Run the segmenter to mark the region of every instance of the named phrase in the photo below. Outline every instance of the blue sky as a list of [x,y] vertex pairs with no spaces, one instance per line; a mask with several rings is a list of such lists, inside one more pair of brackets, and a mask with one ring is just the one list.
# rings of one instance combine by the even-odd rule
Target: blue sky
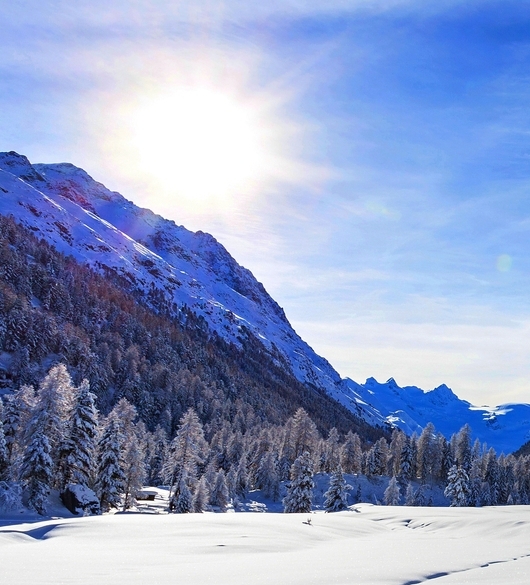
[[[251,269],[285,310],[296,330],[343,374],[361,382],[370,375],[382,381],[392,376],[402,385],[413,384],[429,389],[446,382],[461,397],[480,405],[530,400],[529,232],[530,228],[530,2],[404,0],[304,2],[166,2],[149,0],[107,3],[28,0],[16,3],[0,0],[0,52],[0,149],[24,152],[33,162],[72,162],[123,195],[190,228],[213,232],[239,262]],[[271,155],[257,182],[236,185],[230,195],[218,193],[202,205],[138,167],[126,145],[134,103],[172,87],[206,83],[213,92],[226,92],[258,116]],[[149,160],[166,164],[162,152],[172,148],[166,140]]]

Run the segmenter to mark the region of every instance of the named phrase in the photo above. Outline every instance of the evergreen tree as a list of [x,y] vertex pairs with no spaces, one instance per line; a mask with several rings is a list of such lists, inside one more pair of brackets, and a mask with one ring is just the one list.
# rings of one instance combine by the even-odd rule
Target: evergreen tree
[[73,406],[75,390],[70,376],[64,364],[52,367],[39,386],[37,401],[34,408],[33,419],[38,419],[39,428],[50,444],[50,455],[53,462],[52,479],[52,487],[62,487],[60,484],[62,479],[57,471],[57,466],[61,458],[61,450],[64,445],[68,432],[68,423]]
[[350,432],[346,435],[346,439],[340,451],[340,461],[342,467],[346,473],[355,474],[361,473],[361,463],[362,459],[361,442],[358,434]]
[[22,385],[11,395],[5,396],[4,411],[4,431],[9,461],[11,465],[11,475],[12,479],[16,479],[18,475],[18,464],[24,449],[24,435],[32,415],[36,400],[34,388],[26,385]]
[[413,505],[419,507],[426,506],[428,502],[427,501],[425,492],[426,488],[425,484],[420,484],[417,490],[415,491],[414,496]]
[[414,455],[414,451],[410,437],[406,437],[403,446],[401,454],[400,468],[400,472],[399,476],[404,480],[409,481],[414,477],[415,470]]
[[385,438],[381,437],[371,448],[368,454],[366,472],[367,476],[378,476],[385,475],[386,471],[389,451],[388,448],[388,444]]
[[249,480],[247,470],[247,458],[245,453],[243,453],[240,460],[236,470],[234,490],[236,495],[242,498],[246,498],[249,486]]
[[408,506],[415,506],[415,491],[413,485],[409,482],[407,485],[405,497],[405,505]]
[[96,488],[96,493],[99,497],[102,511],[108,511],[111,507],[118,508],[125,486],[125,477],[122,465],[122,460],[123,436],[120,429],[120,426],[114,417],[110,416],[107,423],[98,445]]
[[193,512],[198,513],[202,513],[206,508],[208,502],[209,496],[205,478],[203,475],[198,482],[193,497]]
[[449,471],[454,464],[454,462],[450,443],[441,435],[439,439],[441,443],[440,447],[442,456],[441,462],[440,473],[440,479],[446,482]]
[[262,490],[265,497],[270,498],[274,501],[278,501],[280,494],[280,481],[274,454],[272,451],[267,451],[261,459],[259,467],[256,476],[255,488]]
[[401,458],[406,436],[400,429],[393,429],[391,440],[389,447],[388,476],[398,476],[399,478],[401,467]]
[[423,430],[418,440],[417,447],[417,475],[424,483],[431,480],[435,477],[439,475],[439,470],[441,466],[442,455],[438,448],[438,442],[434,425],[429,422]]
[[98,429],[97,411],[94,402],[95,396],[90,392],[88,380],[84,380],[75,393],[75,401],[69,426],[70,434],[63,449],[62,482],[62,488],[69,483],[74,483],[91,486],[93,482],[96,444]]
[[322,443],[321,472],[328,473],[337,468],[340,463],[339,433],[334,426],[330,431],[328,438]]
[[138,440],[133,438],[126,447],[124,454],[122,466],[124,479],[124,490],[123,509],[124,511],[136,505],[137,496],[143,486],[145,478],[145,472],[144,455]]
[[311,511],[312,504],[314,483],[312,478],[313,476],[313,464],[310,456],[308,452],[303,452],[294,462],[291,468],[291,480],[285,497],[283,501],[285,513],[296,513],[300,512],[307,513]]
[[20,477],[26,491],[28,500],[28,506],[33,509],[39,514],[44,515],[46,511],[47,499],[50,492],[50,488],[53,477],[53,462],[50,455],[51,451],[50,443],[43,431],[41,420],[35,419],[32,423],[31,427],[28,431],[28,441],[21,467],[21,472]]
[[463,468],[467,476],[469,473],[471,468],[472,458],[471,435],[471,429],[468,424],[465,424],[456,435],[454,443],[455,445],[455,461],[457,466]]
[[191,493],[188,486],[188,483],[185,472],[183,472],[180,477],[180,484],[177,490],[178,496],[175,501],[173,511],[176,513],[189,513],[194,511],[194,501]]
[[445,496],[451,499],[451,506],[469,506],[469,500],[470,491],[469,482],[469,478],[465,469],[461,467],[453,466],[450,470],[448,477],[448,483],[444,493]]
[[181,484],[181,476],[185,475],[189,490],[195,486],[197,478],[197,469],[199,464],[203,462],[208,446],[204,438],[203,428],[194,410],[190,408],[182,417],[179,429],[171,445],[164,469],[165,477],[169,480],[170,488],[169,508],[173,510],[179,497],[179,491]]
[[0,481],[0,513],[10,512],[19,510],[22,506],[22,491],[19,483],[12,482]]
[[348,485],[343,477],[342,468],[338,466],[331,476],[330,484],[328,489],[324,494],[325,499],[324,504],[324,508],[326,512],[332,512],[344,510],[348,507],[348,494],[352,487],[353,486]]
[[303,408],[299,408],[296,412],[292,420],[292,431],[290,439],[292,456],[296,458],[306,452],[310,454],[315,453],[319,437],[316,426],[307,413]]
[[401,496],[400,489],[399,485],[395,476],[393,476],[390,481],[389,484],[384,493],[384,501],[385,505],[390,506],[396,506],[400,504]]
[[153,448],[151,454],[149,465],[149,470],[148,477],[149,485],[159,485],[163,483],[163,466],[167,451],[167,435],[164,429],[158,424],[153,436]]
[[495,450],[491,447],[486,456],[486,467],[484,479],[488,483],[489,487],[488,493],[489,497],[489,503],[486,505],[497,505],[499,502],[499,495],[500,491],[499,484],[500,471],[496,456]]
[[9,460],[7,446],[4,433],[4,429],[2,420],[0,417],[0,481],[7,481],[9,474]]
[[213,488],[210,494],[210,504],[214,506],[218,507],[221,512],[226,512],[229,502],[229,496],[225,473],[223,469],[221,469],[217,472]]

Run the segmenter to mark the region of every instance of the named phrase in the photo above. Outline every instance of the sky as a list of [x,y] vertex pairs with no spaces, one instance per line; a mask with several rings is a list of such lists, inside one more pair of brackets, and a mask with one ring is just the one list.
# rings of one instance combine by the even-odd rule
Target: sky
[[210,231],[240,263],[249,268],[284,309],[295,330],[342,374],[362,383],[368,377],[431,389],[445,382],[458,396],[478,405],[530,401],[530,254],[530,2],[526,0],[382,0],[198,1],[133,0],[124,1],[0,0],[0,149],[21,152],[33,162],[71,162],[125,197],[193,230]]

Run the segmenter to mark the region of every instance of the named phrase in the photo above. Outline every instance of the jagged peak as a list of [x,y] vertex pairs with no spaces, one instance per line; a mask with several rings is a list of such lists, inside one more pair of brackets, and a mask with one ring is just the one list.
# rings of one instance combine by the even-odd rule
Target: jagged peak
[[445,394],[453,396],[456,396],[452,390],[453,389],[449,388],[446,384],[442,384],[434,389],[430,392],[435,392],[441,394]]
[[25,181],[38,183],[46,181],[43,177],[33,166],[25,155],[22,155],[14,151],[7,152],[0,152],[0,169],[4,170]]

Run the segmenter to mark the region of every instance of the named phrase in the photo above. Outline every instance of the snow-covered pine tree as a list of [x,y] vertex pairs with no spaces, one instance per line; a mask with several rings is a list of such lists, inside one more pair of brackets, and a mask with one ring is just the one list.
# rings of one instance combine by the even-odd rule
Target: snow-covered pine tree
[[11,466],[10,475],[12,479],[17,479],[19,463],[24,451],[24,436],[33,412],[36,400],[35,391],[32,386],[22,385],[13,394],[5,396],[4,409],[4,429],[8,458]]
[[408,506],[414,506],[415,504],[415,491],[413,485],[409,482],[407,485],[405,496],[405,505]]
[[262,457],[256,475],[255,487],[262,490],[265,497],[270,498],[274,501],[278,500],[280,496],[280,482],[279,475],[277,471],[277,464],[275,454],[271,451],[267,451]]
[[339,465],[331,476],[329,488],[324,494],[325,499],[324,504],[324,508],[326,512],[334,512],[343,510],[348,507],[348,496],[349,492],[352,488],[352,486],[348,485],[344,479],[341,466]]
[[236,470],[235,485],[235,495],[241,498],[246,498],[249,487],[249,480],[247,470],[247,459],[245,451],[242,455]]
[[133,437],[125,447],[123,459],[124,489],[124,494],[123,509],[124,511],[136,505],[137,497],[144,483],[146,473],[145,472],[144,454],[139,442]]
[[369,476],[380,476],[386,474],[387,465],[389,450],[387,440],[382,436],[370,449],[367,456],[366,473]]
[[451,506],[455,506],[460,507],[469,505],[469,497],[470,493],[469,480],[467,473],[463,467],[458,467],[455,465],[450,470],[448,476],[448,484],[444,491],[445,496],[451,499]]
[[9,460],[7,446],[4,433],[4,429],[2,420],[0,417],[0,481],[7,481],[9,474]]
[[397,480],[395,476],[393,476],[390,481],[389,484],[384,493],[384,504],[388,506],[399,506],[401,499],[401,494],[399,485]]
[[205,510],[208,503],[209,496],[205,478],[203,475],[198,482],[193,497],[193,512],[197,513],[201,513]]
[[400,472],[401,455],[405,441],[406,435],[399,429],[393,429],[391,440],[389,448],[388,474],[392,476],[399,476]]
[[471,433],[471,429],[469,425],[465,424],[456,435],[454,442],[455,448],[455,461],[458,467],[462,467],[468,476],[471,468],[472,458]]
[[221,512],[226,512],[229,502],[229,496],[225,473],[223,469],[220,469],[217,473],[213,487],[213,488],[210,494],[210,505],[218,507]]
[[349,431],[347,435],[344,443],[341,448],[340,459],[342,467],[346,473],[357,474],[361,472],[361,465],[362,457],[361,442],[358,434]]
[[420,484],[418,488],[414,493],[413,505],[415,506],[419,506],[419,507],[428,505],[428,501],[427,500],[425,490],[426,492],[426,488],[425,484]]
[[294,455],[294,457],[298,457],[305,452],[312,454],[316,451],[319,436],[317,428],[315,424],[303,408],[299,408],[296,412],[292,419],[292,429],[290,438],[291,446],[291,451]]
[[17,482],[12,482],[0,481],[0,513],[4,513],[19,510],[22,506],[22,490],[20,484]]
[[162,472],[167,450],[167,435],[164,429],[159,425],[158,425],[152,437],[153,449],[151,453],[148,477],[149,485],[160,485],[163,481],[163,476]]
[[237,471],[235,467],[236,466],[232,466],[229,471],[226,475],[226,480],[229,496],[229,498],[233,500],[236,496]]
[[441,462],[440,473],[440,479],[445,482],[447,479],[450,468],[454,465],[454,461],[450,443],[440,434],[440,448],[442,456]]
[[88,381],[84,380],[75,392],[75,401],[69,426],[69,435],[62,450],[63,455],[60,469],[62,477],[61,489],[70,483],[82,484],[90,488],[93,484],[98,426],[97,412],[94,401],[95,397],[91,392]]
[[481,457],[473,458],[473,459],[469,476],[469,485],[470,491],[468,501],[468,505],[472,507],[480,507],[482,504],[482,474]]
[[294,462],[291,468],[291,480],[285,497],[283,501],[285,513],[299,513],[297,512],[307,513],[311,511],[314,485],[313,479],[313,464],[310,454],[306,451],[299,456]]
[[487,481],[483,481],[481,485],[480,492],[480,506],[488,506],[492,505],[492,499],[490,486]]
[[401,454],[400,467],[400,471],[399,476],[404,480],[410,481],[414,477],[415,471],[415,466],[414,451],[411,440],[407,435],[404,442]]
[[179,497],[179,488],[181,484],[181,477],[184,473],[191,492],[197,481],[197,465],[203,462],[207,449],[207,444],[204,438],[203,427],[194,410],[190,408],[183,416],[180,422],[180,426],[175,437],[172,441],[164,468],[164,474],[170,484],[169,509],[173,510]]
[[176,513],[190,513],[194,511],[194,503],[192,495],[189,489],[186,474],[184,471],[180,476],[180,483],[176,492],[178,493],[178,497],[175,501],[173,511]]
[[43,515],[46,513],[47,501],[53,477],[53,462],[50,455],[51,451],[51,447],[47,437],[44,433],[41,419],[35,418],[30,425],[27,434],[27,444],[22,461],[20,473],[20,478],[25,488],[27,496],[28,506],[33,509],[39,514]]
[[57,472],[57,465],[60,460],[60,452],[68,432],[67,428],[74,402],[75,390],[70,376],[64,364],[60,364],[51,368],[49,372],[41,382],[39,386],[33,417],[38,417],[41,431],[46,436],[51,449],[50,453],[54,466],[52,474],[52,486],[59,486],[61,478]]
[[499,486],[500,471],[496,456],[495,450],[491,447],[486,456],[486,467],[484,479],[489,485],[489,505],[497,505],[499,502],[499,495],[500,491]]
[[122,465],[123,436],[120,429],[120,425],[114,417],[110,416],[108,420],[98,444],[96,484],[96,493],[100,501],[102,511],[107,511],[112,507],[116,508],[119,506],[125,485],[125,478]]
[[334,426],[330,431],[327,439],[321,443],[321,472],[330,473],[337,468],[340,462],[339,434],[336,428]]
[[441,466],[441,460],[442,456],[438,449],[438,443],[435,428],[433,424],[429,422],[423,430],[418,440],[417,447],[417,475],[424,483],[431,480],[439,474],[439,470]]

